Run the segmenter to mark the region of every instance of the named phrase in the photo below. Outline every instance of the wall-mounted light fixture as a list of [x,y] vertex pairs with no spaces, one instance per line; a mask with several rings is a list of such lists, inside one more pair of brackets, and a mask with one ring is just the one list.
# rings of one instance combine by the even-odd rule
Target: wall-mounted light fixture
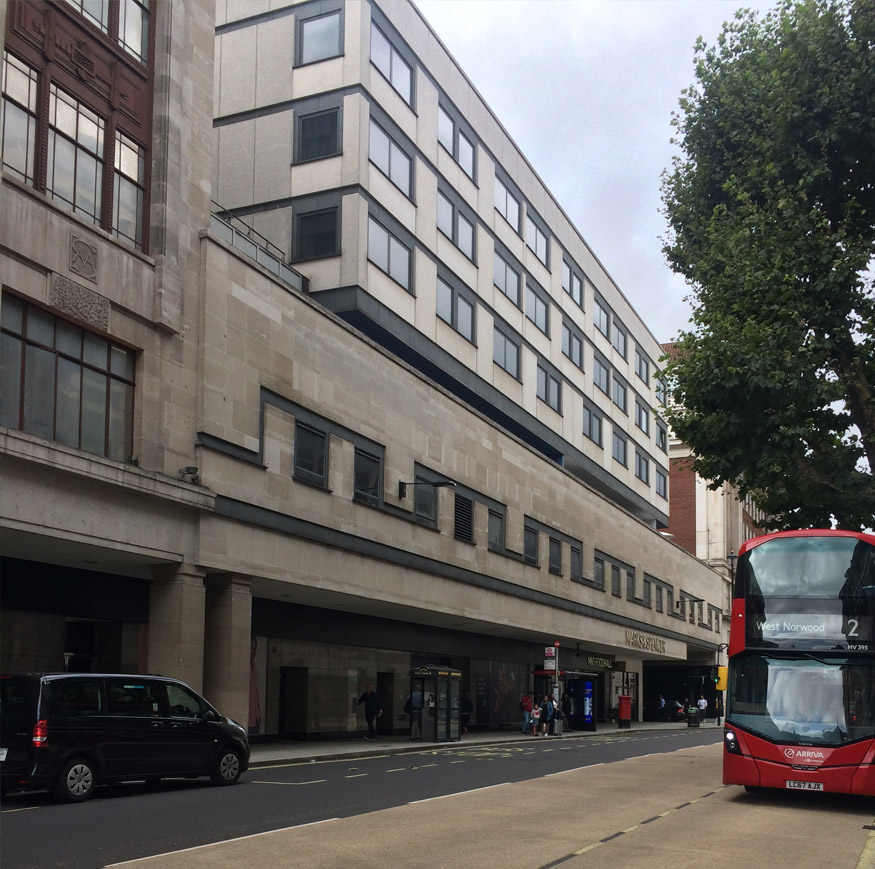
[[187,476],[190,482],[195,485],[199,483],[199,468],[196,466],[186,466],[179,469],[180,478],[185,481]]
[[735,575],[735,567],[736,561],[738,557],[733,549],[727,557],[729,562],[730,570],[730,578],[734,585]]
[[449,480],[439,480],[437,481],[399,482],[399,486],[398,495],[401,500],[405,499],[407,495],[407,488],[415,486],[430,486],[434,488],[451,487],[456,487],[456,483]]

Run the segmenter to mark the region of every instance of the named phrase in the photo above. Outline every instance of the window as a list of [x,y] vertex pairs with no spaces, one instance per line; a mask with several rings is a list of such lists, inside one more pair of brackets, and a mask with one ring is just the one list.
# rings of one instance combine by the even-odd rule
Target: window
[[454,539],[470,543],[474,543],[473,532],[473,500],[457,492],[455,495],[454,512]]
[[120,461],[129,461],[132,449],[135,356],[134,352],[5,293],[0,313],[0,424],[92,453]]
[[655,486],[657,495],[667,500],[667,495],[668,481],[666,473],[657,467],[656,472],[656,482]]
[[611,337],[612,344],[619,354],[625,359],[627,350],[627,337],[624,331],[618,327],[617,323],[615,322],[613,331]]
[[382,493],[381,488],[382,472],[380,459],[361,450],[356,448],[354,458],[354,498],[373,504],[379,504]]
[[470,138],[461,130],[460,126],[443,107],[438,106],[438,139],[440,143],[450,154],[468,176],[473,179],[475,172],[475,148]]
[[539,227],[531,215],[527,213],[526,218],[526,244],[546,267],[548,263],[548,240],[546,235],[543,230]]
[[427,485],[433,481],[416,475],[415,480],[417,484],[413,489],[414,501],[414,512],[417,519],[422,520],[432,525],[436,524],[437,514],[437,489],[431,485]]
[[649,363],[646,357],[639,348],[636,348],[635,353],[635,368],[637,376],[647,385],[649,382]]
[[627,391],[625,386],[616,376],[613,378],[612,393],[612,400],[625,414],[627,407]]
[[655,375],[656,383],[656,396],[659,403],[663,405],[667,404],[667,386],[663,378],[658,374]]
[[540,365],[538,365],[537,372],[537,393],[538,397],[556,411],[561,413],[561,385],[559,380],[553,376]]
[[519,232],[520,203],[496,174],[495,181],[495,208],[511,226],[515,232]]
[[410,250],[371,217],[369,220],[368,257],[375,265],[406,289],[410,290]]
[[66,2],[106,34],[115,40],[129,54],[143,63],[147,57],[148,35],[148,0],[122,0],[119,4],[119,16],[116,33],[110,10],[109,0],[66,0]]
[[325,432],[321,432],[302,424],[297,423],[295,427],[294,462],[294,478],[323,487],[327,485],[326,473],[328,438]]
[[303,162],[337,155],[340,151],[339,136],[339,122],[340,112],[339,107],[325,111],[321,111],[300,116],[296,118],[297,128],[297,162]]
[[205,710],[201,699],[183,686],[173,683],[163,683],[163,687],[166,692],[168,709],[171,717],[196,719],[201,718]]
[[635,413],[635,417],[636,425],[641,429],[644,434],[649,434],[649,409],[644,406],[640,401],[636,400]]
[[583,432],[586,437],[591,440],[599,446],[602,446],[602,417],[594,410],[585,406],[583,414]]
[[494,285],[516,305],[519,306],[520,292],[520,273],[510,265],[499,253],[494,252]]
[[138,249],[142,248],[145,169],[145,150],[117,130],[115,150],[112,228],[114,236],[124,238]]
[[148,680],[140,680],[134,681],[130,678],[118,677],[105,679],[107,698],[107,713],[112,716],[120,716],[146,718],[158,718],[162,710],[162,699],[159,684]]
[[595,326],[605,337],[609,337],[610,332],[609,319],[608,313],[597,300],[595,303]]
[[601,558],[596,556],[594,559],[594,576],[593,583],[596,588],[604,589],[605,582],[604,577],[604,560]]
[[612,596],[618,597],[622,597],[622,592],[621,571],[619,566],[611,564],[611,590]]
[[539,534],[536,528],[528,526],[524,526],[524,562],[535,565],[538,565]]
[[562,332],[562,349],[564,354],[579,368],[583,369],[582,340],[572,329],[567,323],[563,323]]
[[555,574],[561,574],[561,541],[552,537],[549,540],[549,572]]
[[613,458],[625,467],[627,464],[627,442],[625,438],[621,433],[614,431],[613,436],[612,454]]
[[505,546],[505,519],[504,515],[496,511],[490,510],[488,520],[488,542],[489,548],[494,550],[503,551]]
[[389,136],[372,118],[370,125],[369,152],[370,160],[406,195],[410,198],[412,190],[412,160]]
[[593,381],[596,387],[606,394],[609,394],[609,369],[598,357],[594,357],[593,364]]
[[576,304],[582,308],[583,304],[582,279],[573,269],[567,260],[563,260],[562,281],[562,286],[566,293],[572,297]]
[[308,64],[341,55],[341,12],[337,10],[321,16],[300,20],[298,37],[299,41],[298,65]]
[[442,279],[437,278],[437,315],[472,343],[474,339],[474,305],[463,297],[457,290]]
[[519,345],[496,327],[494,330],[494,350],[493,354],[494,362],[515,378],[519,379]]
[[37,72],[8,53],[4,55],[2,82],[3,101],[2,112],[2,169],[8,171],[27,184],[34,185],[34,165],[36,149],[37,121]]
[[549,309],[548,304],[531,286],[527,284],[526,293],[526,315],[545,335],[549,335]]
[[376,25],[372,23],[371,34],[371,61],[408,105],[413,106],[413,75],[411,67]]
[[635,466],[635,473],[636,477],[649,486],[649,460],[643,455],[640,452],[636,451]]
[[580,579],[582,576],[582,555],[581,548],[575,545],[571,545],[570,550],[570,571],[572,579]]
[[474,225],[449,198],[442,193],[438,191],[438,209],[437,224],[439,229],[470,259],[474,262]]
[[656,446],[664,452],[668,452],[668,444],[667,429],[661,425],[657,425],[656,430]]
[[297,261],[303,261],[339,255],[338,232],[338,208],[300,214],[296,216],[297,234]]

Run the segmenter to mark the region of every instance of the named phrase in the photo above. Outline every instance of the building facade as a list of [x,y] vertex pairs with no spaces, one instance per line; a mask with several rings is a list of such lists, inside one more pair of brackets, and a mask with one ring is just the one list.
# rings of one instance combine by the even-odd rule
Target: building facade
[[430,664],[457,668],[475,703],[474,725],[500,727],[517,721],[519,695],[554,683],[545,650],[559,648],[560,685],[572,694],[579,718],[590,686],[595,720],[608,720],[621,693],[632,694],[635,718],[663,684],[647,684],[648,667],[687,673],[713,664],[726,632],[719,574],[668,539],[668,430],[660,416],[659,345],[413,4],[399,2],[220,2],[85,4],[70,0],[8,4],[4,40],[0,438],[3,668],[21,670],[95,669],[159,672],[184,678],[259,735],[348,735],[364,728],[356,699],[370,682],[381,696],[383,730],[404,732],[411,670]]

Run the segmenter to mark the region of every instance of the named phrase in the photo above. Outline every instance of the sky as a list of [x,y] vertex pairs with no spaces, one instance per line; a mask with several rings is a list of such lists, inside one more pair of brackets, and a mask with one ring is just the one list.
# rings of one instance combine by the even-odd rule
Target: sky
[[680,149],[671,144],[671,119],[684,88],[694,83],[694,47],[698,36],[714,45],[725,21],[732,19],[739,8],[751,8],[764,15],[776,2],[732,0],[414,0],[417,6],[659,342],[668,342],[689,326],[688,286],[669,269],[661,249],[667,226],[661,211],[660,176]]

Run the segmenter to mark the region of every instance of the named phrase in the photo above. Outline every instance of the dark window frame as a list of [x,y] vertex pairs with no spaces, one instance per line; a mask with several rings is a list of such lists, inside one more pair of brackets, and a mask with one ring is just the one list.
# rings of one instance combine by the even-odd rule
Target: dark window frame
[[[512,338],[496,325],[493,331],[493,362],[515,379],[519,381],[521,378],[520,370],[521,366],[521,343]],[[511,371],[505,363],[507,356],[506,352],[502,354],[502,360],[497,359],[498,343],[495,337],[497,334],[502,340],[502,347],[506,351],[508,347],[512,347],[514,351],[514,364],[515,370]]]
[[[294,212],[295,242],[294,246],[295,254],[295,262],[304,262],[341,256],[340,223],[340,206],[332,206],[325,208],[319,208],[306,211]],[[313,219],[322,218],[329,215],[333,217],[333,238],[334,242],[330,249],[322,250],[311,255],[306,255],[310,252],[305,249],[304,238],[302,234],[302,222]]]
[[[295,436],[293,454],[293,479],[310,484],[323,489],[328,489],[329,433],[307,423],[295,421]],[[298,447],[302,446],[299,433],[305,430],[308,434],[320,439],[322,443],[321,458],[322,473],[301,465],[302,457]],[[318,455],[318,450],[313,450],[313,456]]]
[[549,571],[551,574],[562,575],[562,541],[556,538],[550,536],[549,541]]
[[[463,292],[452,282],[438,274],[436,283],[437,317],[446,323],[469,342],[476,345],[476,304],[468,294]],[[463,331],[459,322],[459,310],[460,302],[470,308],[470,335]],[[440,300],[441,285],[449,292],[451,309],[449,319],[441,313]]]
[[[328,9],[306,17],[296,15],[295,26],[295,57],[294,68],[305,66],[344,56],[344,38],[345,16],[343,8],[339,7],[334,9]],[[313,58],[303,59],[306,25],[320,19],[327,19],[333,16],[337,16],[337,35],[336,52]]]
[[[342,115],[340,107],[332,107],[304,113],[295,113],[295,164],[307,163],[340,155],[342,151]],[[304,155],[304,148],[307,140],[304,130],[304,125],[317,119],[331,116],[335,117],[334,144],[332,149],[313,154]]]
[[[359,447],[354,447],[353,488],[353,500],[376,506],[382,504],[383,492],[383,457],[375,454]],[[368,462],[372,463],[376,470],[376,491],[360,488],[359,484],[360,470],[364,469],[360,467],[360,463]]]

